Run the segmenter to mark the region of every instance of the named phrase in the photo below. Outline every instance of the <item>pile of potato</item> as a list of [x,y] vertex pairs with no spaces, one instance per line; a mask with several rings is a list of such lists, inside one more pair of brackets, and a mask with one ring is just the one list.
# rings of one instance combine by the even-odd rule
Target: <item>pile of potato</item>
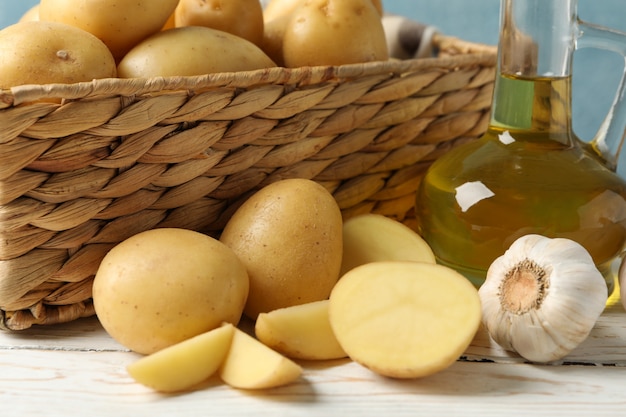
[[[477,290],[456,271],[436,264],[432,249],[409,227],[380,215],[366,214],[344,221],[336,201],[326,189],[312,180],[288,179],[264,187],[237,209],[218,239],[194,231],[172,228],[156,229],[140,233],[118,244],[103,259],[93,283],[93,303],[100,322],[113,338],[142,357],[128,366],[128,372],[139,382],[161,392],[187,390],[216,373],[225,383],[241,389],[261,389],[289,383],[302,376],[303,368],[297,361],[348,358],[384,376],[415,379],[449,367],[470,343],[479,325],[481,312]],[[18,23],[0,31],[0,89],[24,84],[71,83],[101,78],[188,75],[247,70],[276,66],[337,65],[388,59],[380,0],[272,0],[263,11],[258,0],[147,0],[121,1],[43,0]],[[249,333],[241,329],[243,315],[254,325]]]
[[432,250],[418,234],[398,221],[377,214],[363,214],[343,221],[338,205],[329,192],[317,182],[305,179],[285,179],[264,187],[243,203],[229,220],[219,239],[194,231],[173,228],[156,229],[140,233],[118,244],[104,258],[94,280],[93,299],[96,313],[105,330],[118,342],[142,356],[127,367],[129,374],[139,382],[158,391],[168,392],[190,389],[217,373],[225,383],[240,389],[263,389],[294,382],[304,371],[298,360],[350,359],[382,375],[398,378],[419,378],[442,370],[454,363],[471,342],[478,328],[481,316],[479,294],[469,281],[453,270],[436,264]]
[[222,72],[236,72],[280,66],[297,67],[313,65],[336,65],[389,59],[382,21],[382,8],[380,0],[272,0],[264,11],[259,0],[139,0],[135,1],[113,0],[86,1],[78,0],[43,0],[25,14],[19,22],[0,31],[0,89],[27,84],[72,83],[104,78],[136,78],[166,76],[189,76]]

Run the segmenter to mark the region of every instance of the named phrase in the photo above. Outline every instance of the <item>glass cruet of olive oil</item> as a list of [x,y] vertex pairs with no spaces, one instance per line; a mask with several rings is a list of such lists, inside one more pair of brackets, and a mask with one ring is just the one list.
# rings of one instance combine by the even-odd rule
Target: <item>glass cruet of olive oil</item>
[[626,55],[626,35],[581,21],[577,16],[577,0],[502,0],[497,71],[489,126],[486,133],[477,140],[458,146],[438,159],[425,174],[416,196],[416,215],[419,232],[431,246],[439,262],[460,271],[478,287],[483,283],[488,268],[517,238],[530,233],[569,238],[578,242],[586,248],[605,277],[610,293],[614,285],[614,262],[624,249],[626,241],[626,182],[615,173],[626,128],[626,87],[623,79],[611,110],[598,134],[589,142],[582,141],[572,132],[571,114],[572,56],[575,49],[584,46],[608,49]]

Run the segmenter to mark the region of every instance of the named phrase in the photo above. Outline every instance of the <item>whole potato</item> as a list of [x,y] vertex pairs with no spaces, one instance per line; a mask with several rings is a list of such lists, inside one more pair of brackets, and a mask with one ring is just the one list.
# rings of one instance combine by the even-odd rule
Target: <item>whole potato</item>
[[9,88],[13,86],[28,84],[72,83],[116,76],[116,67],[114,59],[107,47],[95,36],[85,31],[72,26],[60,23],[39,21],[23,21],[0,30],[0,88]]
[[242,38],[222,31],[200,26],[189,26],[166,30],[153,35],[133,48],[118,64],[118,76],[122,78],[168,76],[187,76],[221,72],[242,71],[271,67],[276,65],[261,49],[252,43]]
[[285,29],[283,41],[283,51],[285,66],[290,67],[325,65],[339,65],[384,60],[389,58],[386,39],[381,17],[371,0],[305,0],[294,12]]
[[93,301],[97,316],[105,330],[119,343],[136,352],[144,354],[152,353],[220,326],[224,322],[237,324],[240,320],[249,289],[248,277],[245,267],[231,249],[215,239],[201,233],[183,229],[163,228],[139,233],[116,245],[103,259],[97,271],[93,285]]
[[342,255],[342,215],[334,198],[324,187],[313,181],[304,179],[286,179],[271,184],[258,191],[242,204],[233,215],[223,230],[220,240],[234,251],[246,266],[250,281],[250,290],[244,313],[253,320],[261,313],[285,307],[326,299],[338,279]]
[[180,0],[175,12],[175,27],[192,26],[204,26],[224,31],[241,37],[257,45],[261,42],[263,35],[263,9],[259,0]]
[[81,0],[40,0],[39,16],[41,20],[61,22],[81,28],[93,34],[103,41],[109,48],[118,62],[132,47],[147,37],[161,29],[178,4],[178,0],[93,0],[89,1]]
[[[259,45],[264,52],[275,62],[281,66],[285,66],[283,49],[284,35],[295,11],[300,5],[305,3],[305,0],[271,0],[267,5],[264,11],[264,29],[262,41]],[[382,17],[382,4],[380,0],[371,0],[374,6]]]

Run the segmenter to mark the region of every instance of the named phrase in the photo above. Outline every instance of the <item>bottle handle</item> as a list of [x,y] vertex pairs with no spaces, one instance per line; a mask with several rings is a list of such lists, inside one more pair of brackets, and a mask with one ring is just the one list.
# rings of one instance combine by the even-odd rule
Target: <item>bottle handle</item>
[[579,19],[577,19],[578,33],[576,48],[590,47],[618,53],[625,59],[624,71],[611,107],[594,138],[590,142],[591,146],[595,149],[606,162],[607,167],[615,171],[619,165],[626,165],[626,161],[621,161],[626,155],[619,156],[626,139],[626,33],[586,22]]

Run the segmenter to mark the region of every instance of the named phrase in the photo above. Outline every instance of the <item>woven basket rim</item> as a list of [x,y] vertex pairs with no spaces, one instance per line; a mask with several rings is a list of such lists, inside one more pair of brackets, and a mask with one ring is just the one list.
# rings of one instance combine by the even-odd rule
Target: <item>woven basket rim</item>
[[444,56],[401,60],[395,59],[337,66],[316,66],[292,68],[277,67],[248,71],[216,73],[192,76],[177,76],[127,79],[117,78],[96,79],[91,81],[68,84],[59,83],[22,85],[0,90],[0,109],[7,108],[30,102],[53,98],[72,100],[116,95],[131,96],[167,91],[191,90],[217,87],[246,88],[256,85],[269,84],[303,84],[307,85],[386,73],[394,74],[426,70],[431,68],[448,69],[472,65],[494,65],[496,58],[497,47],[469,42],[455,37],[439,35],[433,39],[434,45],[448,53]]
[[0,146],[3,151],[2,179],[3,205],[0,287],[0,329],[22,330],[36,324],[49,325],[95,314],[91,298],[91,284],[102,256],[114,245],[139,231],[157,227],[182,227],[217,235],[235,209],[256,189],[279,179],[296,177],[314,179],[333,193],[345,217],[373,211],[411,224],[416,189],[426,168],[445,152],[482,134],[487,126],[497,62],[497,48],[437,34],[433,40],[433,57],[336,66],[267,69],[194,76],[133,79],[110,78],[75,84],[22,85],[0,91]]

